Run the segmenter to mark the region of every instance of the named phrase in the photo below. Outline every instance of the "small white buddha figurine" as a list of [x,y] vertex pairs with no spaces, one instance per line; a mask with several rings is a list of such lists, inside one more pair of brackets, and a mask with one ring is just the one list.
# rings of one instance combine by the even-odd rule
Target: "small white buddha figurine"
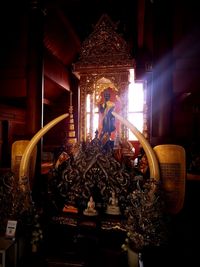
[[116,192],[112,191],[111,196],[109,199],[109,204],[112,206],[118,206],[118,200],[115,195],[115,193]]
[[118,215],[120,214],[120,210],[118,204],[118,198],[116,196],[114,191],[111,192],[111,197],[109,199],[109,205],[108,203],[106,212],[107,214]]
[[92,196],[90,196],[90,198],[87,204],[87,207],[83,212],[84,215],[93,216],[97,215],[98,213],[95,208],[95,203]]

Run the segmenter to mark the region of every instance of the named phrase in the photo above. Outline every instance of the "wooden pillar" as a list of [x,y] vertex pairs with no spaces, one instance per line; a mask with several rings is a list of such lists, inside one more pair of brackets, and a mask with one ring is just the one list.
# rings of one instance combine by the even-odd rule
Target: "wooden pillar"
[[[30,139],[43,125],[43,16],[41,4],[41,0],[30,0],[28,13],[29,11],[28,32],[28,44],[27,67],[27,118],[26,116],[27,133]],[[36,174],[40,173],[41,151],[41,142],[38,145],[38,150],[36,166]]]
[[144,25],[145,9],[145,0],[142,0],[138,1],[138,8],[137,17],[138,33],[137,44],[139,49],[143,48],[144,42]]
[[153,72],[152,102],[152,143],[156,144],[168,142],[171,142],[172,136],[172,103],[173,99],[172,88],[172,68],[171,55],[166,53],[166,55],[162,58],[160,62],[157,63]]
[[154,89],[155,89],[154,102],[154,106],[155,108],[154,113],[156,113],[157,119],[157,131],[156,135],[161,138],[168,137],[170,137],[171,129],[171,87],[170,83],[171,77],[170,68],[168,64],[164,65],[163,67],[159,69],[159,74],[157,76],[157,80],[154,84],[156,85]]
[[167,142],[172,142],[172,115],[171,113],[173,97],[172,90],[172,83],[173,63],[171,47],[171,42],[172,36],[170,16],[168,16],[168,12],[164,13],[167,9],[170,13],[170,8],[165,2],[166,6],[162,6],[161,3],[155,3],[154,6],[155,19],[154,24],[154,57],[153,80],[152,105],[152,137],[155,144]]

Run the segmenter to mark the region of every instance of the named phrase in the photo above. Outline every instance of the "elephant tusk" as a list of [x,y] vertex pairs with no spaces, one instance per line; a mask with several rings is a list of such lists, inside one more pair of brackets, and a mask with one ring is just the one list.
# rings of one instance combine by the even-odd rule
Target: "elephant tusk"
[[133,125],[127,120],[115,112],[113,110],[112,114],[121,122],[128,128],[129,128],[138,139],[144,150],[146,154],[149,166],[150,172],[150,178],[155,178],[153,179],[159,180],[160,178],[160,174],[158,161],[155,154],[151,146],[142,133]]
[[62,115],[61,115],[51,121],[38,131],[32,138],[28,144],[22,156],[19,172],[19,183],[25,177],[27,177],[28,171],[29,162],[31,154],[34,148],[38,142],[44,135],[47,132],[54,126],[62,120],[66,118],[69,114],[67,113]]
[[[155,154],[149,143],[138,129],[127,120],[125,119],[115,112],[111,113],[118,119],[128,128],[129,128],[138,139],[142,146],[145,152],[147,157],[150,170],[150,176],[151,178],[160,179],[160,175],[158,162]],[[19,179],[24,179],[22,178],[27,177],[29,161],[30,160],[30,156],[35,146],[38,142],[44,135],[47,132],[54,126],[62,120],[66,118],[69,114],[66,113],[58,117],[51,121],[41,129],[33,136],[25,150],[23,154],[22,159],[20,165],[19,175]]]

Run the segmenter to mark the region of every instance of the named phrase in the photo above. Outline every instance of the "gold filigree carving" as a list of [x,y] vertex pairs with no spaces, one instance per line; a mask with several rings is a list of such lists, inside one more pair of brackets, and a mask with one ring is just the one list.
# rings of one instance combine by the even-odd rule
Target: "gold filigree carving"
[[92,66],[94,67],[107,66],[119,65],[120,66],[128,66],[132,67],[134,63],[129,51],[127,45],[125,41],[116,31],[116,26],[105,13],[100,19],[96,25],[95,24],[94,30],[89,36],[83,43],[81,48],[80,57],[79,61],[76,64],[76,69],[79,69]]

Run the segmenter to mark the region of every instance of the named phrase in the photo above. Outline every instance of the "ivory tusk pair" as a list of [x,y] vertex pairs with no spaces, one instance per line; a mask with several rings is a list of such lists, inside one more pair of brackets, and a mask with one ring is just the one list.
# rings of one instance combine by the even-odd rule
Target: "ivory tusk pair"
[[[133,125],[127,120],[125,119],[115,112],[112,112],[112,114],[128,128],[129,128],[138,139],[142,146],[146,154],[149,166],[150,172],[150,178],[153,178],[158,180],[160,177],[159,169],[159,165],[155,154],[152,148],[141,132]],[[30,158],[30,156],[35,146],[38,142],[43,136],[46,133],[54,126],[62,120],[66,118],[69,114],[66,113],[56,118],[50,122],[40,130],[36,133],[30,141],[24,152],[20,165],[19,176],[19,181],[21,180],[25,177],[27,177],[28,169]]]

